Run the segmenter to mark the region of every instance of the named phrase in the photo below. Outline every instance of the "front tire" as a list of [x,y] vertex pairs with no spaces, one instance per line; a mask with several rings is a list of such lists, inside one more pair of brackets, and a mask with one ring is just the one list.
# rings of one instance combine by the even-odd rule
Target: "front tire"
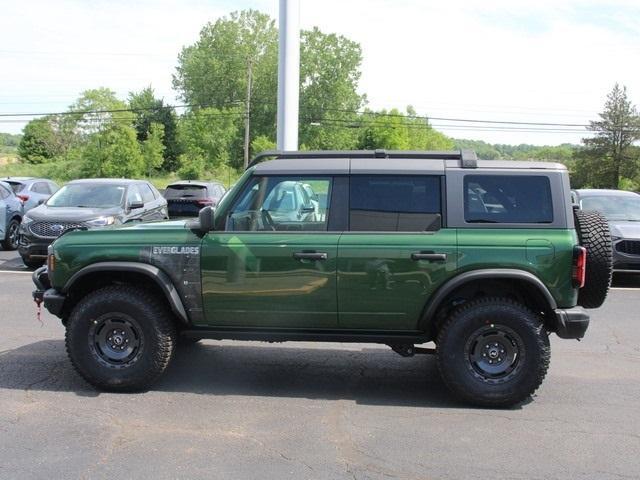
[[105,287],[89,294],[78,303],[70,315],[66,332],[66,348],[72,364],[79,374],[89,383],[102,390],[111,391],[138,391],[146,389],[159,378],[168,365],[174,353],[176,342],[176,329],[171,315],[163,300],[147,290],[128,285]]
[[438,366],[445,383],[452,392],[465,401],[483,407],[506,407],[520,403],[532,395],[542,382],[547,372],[550,359],[549,339],[538,316],[519,303],[503,298],[485,298],[468,302],[456,309],[440,330],[437,341]]

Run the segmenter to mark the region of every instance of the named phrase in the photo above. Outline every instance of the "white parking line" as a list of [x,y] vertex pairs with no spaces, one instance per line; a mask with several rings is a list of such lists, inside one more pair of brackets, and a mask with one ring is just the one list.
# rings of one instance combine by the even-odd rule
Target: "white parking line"
[[0,270],[0,273],[20,274],[33,274],[33,272],[31,271],[20,271],[4,270]]
[[610,290],[630,291],[640,291],[640,288],[624,287],[611,287]]

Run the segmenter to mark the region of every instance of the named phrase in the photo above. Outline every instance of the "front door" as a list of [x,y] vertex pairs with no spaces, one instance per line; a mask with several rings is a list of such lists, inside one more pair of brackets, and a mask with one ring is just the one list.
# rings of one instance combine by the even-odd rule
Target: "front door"
[[363,175],[352,175],[350,185],[350,230],[340,238],[338,253],[338,284],[339,326],[343,329],[388,330],[415,331],[426,303],[437,288],[455,272],[457,260],[456,229],[441,228],[441,176]]
[[328,232],[330,205],[314,200],[313,194],[320,198],[330,198],[332,179],[328,177],[305,178],[298,176],[255,176],[246,186],[228,212],[225,231],[213,231],[204,238],[202,249],[202,284],[207,323],[212,326],[303,328],[335,328],[337,324],[336,280],[337,246],[340,232]]

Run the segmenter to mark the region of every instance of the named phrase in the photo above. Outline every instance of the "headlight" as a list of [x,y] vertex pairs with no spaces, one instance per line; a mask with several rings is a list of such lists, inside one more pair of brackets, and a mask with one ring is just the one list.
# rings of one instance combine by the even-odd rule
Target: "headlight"
[[21,223],[26,225],[27,224],[32,222],[33,220],[32,218],[27,215],[25,215],[22,219]]
[[612,234],[611,238],[612,242],[614,242],[619,240],[623,237],[613,236]]
[[103,216],[95,219],[84,222],[88,225],[93,226],[104,226],[113,225],[115,222],[115,217],[113,216]]

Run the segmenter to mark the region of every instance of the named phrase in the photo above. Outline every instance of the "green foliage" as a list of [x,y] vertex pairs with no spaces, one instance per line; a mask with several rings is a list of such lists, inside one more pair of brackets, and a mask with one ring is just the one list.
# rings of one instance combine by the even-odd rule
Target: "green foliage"
[[52,126],[52,117],[45,117],[32,120],[26,125],[23,131],[23,135],[18,146],[18,153],[21,159],[28,163],[34,164],[43,163],[49,161],[64,151],[64,147],[59,136]]
[[416,150],[445,150],[453,148],[453,141],[441,133],[434,130],[426,120],[414,118],[415,113],[410,107],[406,115],[395,109],[389,111],[383,110],[379,112],[367,112],[361,118],[363,126],[359,142],[358,148],[363,149]]
[[16,148],[17,148],[21,140],[22,136],[21,134],[17,134],[1,133],[0,131],[0,152],[5,151],[11,151]]
[[150,127],[152,123],[162,124],[164,133],[162,142],[164,146],[163,155],[163,162],[159,168],[165,171],[172,171],[176,170],[178,165],[177,159],[181,151],[177,138],[177,119],[173,108],[169,106],[165,106],[163,100],[156,98],[153,90],[150,86],[138,92],[131,92],[129,95],[129,107],[134,110],[135,117],[132,123],[136,129],[138,141],[143,142],[147,139],[150,131]]
[[83,160],[81,170],[84,177],[121,177],[136,178],[145,174],[145,162],[136,138],[136,130],[131,126],[119,123],[112,123],[98,132],[92,134],[82,152]]
[[254,139],[251,143],[251,149],[252,155],[256,155],[262,152],[276,149],[276,142],[272,140],[272,139],[268,137],[263,135],[264,136],[259,136]]
[[192,180],[202,179],[205,171],[205,159],[201,154],[195,153],[190,154],[182,154],[179,158],[179,163],[180,167],[178,171],[178,175],[181,179]]
[[165,147],[163,143],[164,133],[164,125],[159,123],[150,123],[148,133],[146,138],[141,145],[141,150],[144,161],[144,170],[146,175],[150,176],[159,170],[163,163],[163,154]]
[[[188,158],[202,157],[205,168],[211,170],[222,164],[229,163],[231,149],[234,141],[237,137],[239,130],[238,109],[225,109],[221,110],[211,107],[192,111],[184,115],[179,121],[178,128],[180,142]],[[181,169],[185,166],[181,164]]]
[[590,129],[595,135],[590,138],[582,139],[585,146],[579,153],[576,160],[576,175],[583,184],[603,188],[620,188],[621,177],[634,178],[638,174],[640,154],[633,144],[640,139],[640,118],[635,107],[628,98],[626,88],[616,84],[607,96],[603,112],[599,114],[600,120],[590,122]]

